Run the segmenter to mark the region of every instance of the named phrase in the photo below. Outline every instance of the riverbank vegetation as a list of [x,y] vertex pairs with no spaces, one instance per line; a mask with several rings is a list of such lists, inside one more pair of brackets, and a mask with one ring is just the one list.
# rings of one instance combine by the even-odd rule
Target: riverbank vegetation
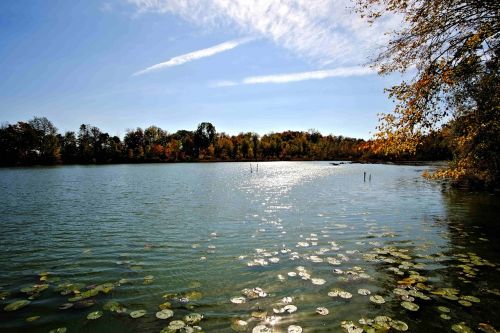
[[36,117],[28,121],[20,121],[14,124],[6,124],[0,127],[0,164],[6,166],[20,165],[85,164],[214,161],[265,161],[288,160],[354,160],[375,161],[388,160],[392,161],[416,159],[421,160],[442,160],[450,156],[445,135],[441,132],[429,135],[426,144],[420,146],[414,155],[387,155],[381,151],[382,141],[369,141],[341,136],[323,135],[316,130],[302,131],[289,131],[260,135],[250,132],[233,135],[217,132],[215,126],[208,122],[200,123],[196,130],[181,130],[170,133],[156,126],[127,130],[123,138],[112,136],[94,126],[82,124],[77,132],[70,131],[60,134],[53,123],[44,117]]

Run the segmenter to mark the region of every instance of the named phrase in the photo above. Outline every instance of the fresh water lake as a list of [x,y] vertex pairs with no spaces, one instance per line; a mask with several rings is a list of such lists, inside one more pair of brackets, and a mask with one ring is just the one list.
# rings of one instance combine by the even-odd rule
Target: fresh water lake
[[268,162],[255,164],[234,163],[161,164],[0,168],[0,332],[96,332],[302,332],[493,332],[500,327],[500,200],[498,195],[452,190],[422,177],[422,172],[435,166],[413,166],[345,164],[334,166],[327,162]]

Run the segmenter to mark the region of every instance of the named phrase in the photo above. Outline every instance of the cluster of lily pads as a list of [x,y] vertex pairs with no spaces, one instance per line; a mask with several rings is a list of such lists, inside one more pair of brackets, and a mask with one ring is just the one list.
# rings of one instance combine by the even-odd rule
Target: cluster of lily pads
[[[328,231],[322,230],[320,235],[313,233],[288,246],[283,245],[272,249],[257,248],[252,254],[239,256],[239,260],[247,259],[245,269],[266,270],[287,262],[294,262],[295,269],[280,272],[277,276],[280,282],[293,281],[310,284],[336,303],[346,303],[353,299],[362,300],[378,310],[398,303],[408,314],[418,312],[423,307],[433,306],[442,321],[452,321],[452,310],[445,305],[455,301],[458,306],[467,308],[481,302],[477,296],[462,294],[457,288],[434,286],[425,274],[427,268],[422,259],[429,259],[428,255],[413,254],[411,247],[382,246],[379,241],[355,242],[360,246],[374,246],[367,251],[344,250],[342,244],[330,240]],[[286,331],[290,333],[300,333],[304,328],[293,321],[297,312],[304,311],[293,295],[281,297],[266,309],[257,300],[276,296],[266,288],[254,287],[241,290],[241,295],[230,297],[228,301],[238,308],[247,305],[251,307],[246,316],[234,316],[229,323],[233,330],[239,332],[265,333],[272,332],[276,326],[286,325]],[[19,289],[26,299],[12,301],[5,305],[4,311],[15,311],[28,306],[49,288],[68,299],[59,306],[60,310],[89,308],[97,304],[97,298],[108,294],[120,286],[132,282],[126,279],[94,285],[88,285],[60,280],[48,272],[41,272],[37,283]],[[166,293],[154,316],[158,321],[167,323],[160,333],[189,332],[203,332],[199,324],[205,317],[195,311],[192,302],[203,298],[199,290],[191,290],[183,293]],[[408,331],[409,325],[403,321],[384,315],[374,317],[340,321],[340,326],[349,333],[400,331]],[[478,275],[478,267],[497,267],[472,252],[454,255],[458,263],[455,267],[459,269],[460,279],[467,284]],[[363,260],[373,264],[378,270],[390,274],[394,285],[391,293],[363,288],[353,288],[352,284],[375,281],[375,277],[357,263]],[[101,309],[85,313],[88,321],[99,320],[107,311],[134,319],[153,316],[145,309],[130,309],[114,300],[108,300]],[[323,316],[335,316],[335,307],[316,306],[310,314],[319,318]],[[448,326],[456,333],[467,333],[474,331],[463,322],[449,322]],[[314,274],[316,266],[327,267],[331,272],[330,278],[320,277]],[[117,264],[126,265],[133,271],[141,270],[140,264],[121,259]],[[370,232],[369,238],[395,237],[395,233],[384,231],[378,234]],[[497,332],[490,324],[481,323],[478,328],[487,333]],[[154,275],[145,275],[141,282],[145,285],[154,284]],[[10,296],[9,292],[0,289],[0,299],[5,300]],[[207,245],[206,254],[215,253],[216,245]],[[61,327],[50,331],[65,333],[67,328]],[[26,321],[36,321],[40,316],[30,316]],[[499,296],[500,291],[494,289],[487,292]],[[335,225],[340,229],[346,229],[348,225]],[[217,237],[217,233],[211,233],[212,240]],[[199,244],[192,244],[193,249],[199,248]],[[191,311],[185,315],[185,310]]]
[[[51,287],[49,282],[57,283],[51,289],[62,296],[67,297],[67,302],[63,303],[59,306],[59,310],[78,309],[82,309],[89,308],[97,304],[97,298],[101,295],[108,294],[116,288],[124,284],[131,283],[127,279],[95,285],[86,285],[81,283],[61,282],[59,278],[48,272],[43,272],[39,274],[39,283],[24,287],[19,290],[21,294],[28,296],[27,299],[14,300],[5,305],[3,310],[7,312],[17,311],[30,305],[32,301],[39,297],[41,293]],[[172,303],[177,303],[187,309],[192,309],[193,305],[187,305],[188,301],[199,300],[202,296],[201,292],[195,290],[191,290],[183,294],[169,293],[163,295],[164,302],[159,305],[159,310],[155,315],[157,319],[162,320],[173,319],[174,315],[172,308]],[[202,332],[202,328],[196,325],[205,317],[203,315],[195,312],[191,312],[183,316],[181,320],[171,320],[169,324],[160,331],[163,333],[188,332]],[[113,313],[127,315],[133,319],[141,318],[147,315],[147,311],[143,309],[139,309],[129,310],[118,302],[114,300],[110,300],[103,305],[102,310],[98,310],[92,311],[86,314],[86,319],[92,321],[100,319],[106,311]],[[154,276],[148,275],[143,278],[143,284],[151,284],[154,280]],[[67,327],[60,327],[50,331],[50,333],[63,333],[67,332]],[[36,315],[25,318],[27,322],[32,322],[37,320],[41,317]],[[2,291],[0,295],[3,299],[7,299],[11,294],[6,291]]]

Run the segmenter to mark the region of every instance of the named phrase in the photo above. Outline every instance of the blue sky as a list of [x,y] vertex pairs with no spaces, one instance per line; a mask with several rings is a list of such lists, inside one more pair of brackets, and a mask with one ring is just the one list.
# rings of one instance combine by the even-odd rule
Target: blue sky
[[377,113],[391,111],[392,104],[382,90],[401,79],[394,76],[379,77],[370,67],[363,66],[385,41],[383,32],[397,25],[396,20],[390,18],[370,27],[352,13],[347,0],[284,0],[280,1],[238,0],[121,0],[53,1],[5,0],[0,2],[0,121],[12,123],[38,116],[46,116],[62,131],[77,130],[81,123],[91,124],[113,135],[123,135],[128,128],[156,125],[171,132],[181,129],[194,129],[202,121],[212,122],[218,131],[236,134],[241,131],[253,131],[263,134],[273,131],[318,129],[321,133],[368,138],[377,125]]

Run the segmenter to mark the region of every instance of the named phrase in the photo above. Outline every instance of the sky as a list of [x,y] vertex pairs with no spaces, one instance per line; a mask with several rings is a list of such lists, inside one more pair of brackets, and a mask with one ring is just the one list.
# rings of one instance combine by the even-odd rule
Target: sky
[[46,116],[61,131],[77,131],[81,124],[91,124],[112,135],[123,136],[127,129],[156,125],[170,132],[182,129],[194,130],[200,122],[210,121],[218,131],[233,134],[250,131],[263,134],[275,131],[316,129],[322,133],[369,139],[375,131],[379,113],[391,111],[393,105],[383,90],[401,80],[399,75],[380,76],[368,64],[387,41],[386,32],[398,26],[398,18],[388,17],[371,27],[352,11],[352,3],[347,0],[98,0],[75,1],[55,0],[2,0],[0,4],[0,122],[5,124],[30,119],[34,116]]

